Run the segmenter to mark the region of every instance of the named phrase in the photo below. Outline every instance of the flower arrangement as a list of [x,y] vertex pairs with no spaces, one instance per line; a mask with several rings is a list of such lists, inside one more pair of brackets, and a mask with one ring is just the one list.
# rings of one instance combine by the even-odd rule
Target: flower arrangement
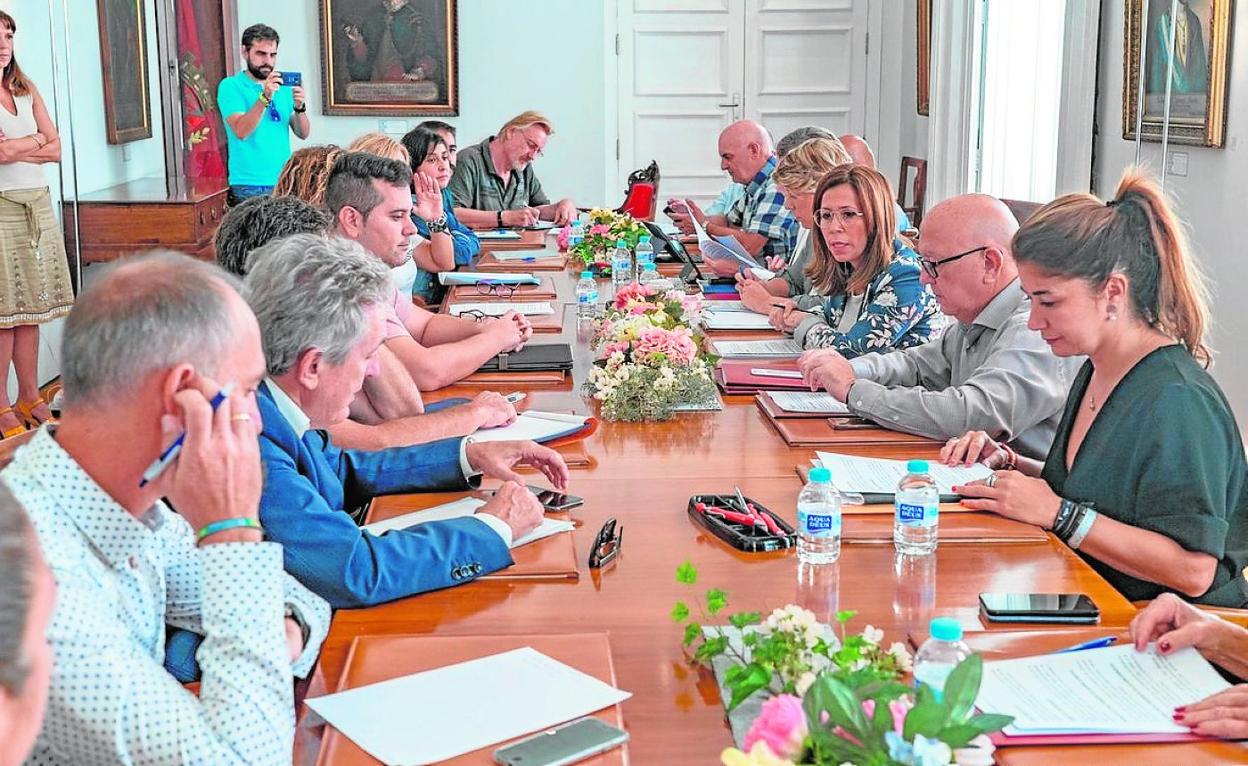
[[[941,694],[924,684],[915,689],[901,682],[904,673],[912,669],[911,653],[899,641],[884,649],[883,631],[869,625],[859,634],[849,634],[845,627],[855,614],[851,610],[836,613],[836,633],[818,623],[814,614],[793,604],[774,610],[765,620],[759,612],[729,614],[731,628],[704,628],[702,624],[727,608],[727,593],[712,587],[698,604],[701,620],[694,620],[688,603],[678,601],[670,614],[684,629],[683,645],[695,663],[708,665],[719,656],[730,660],[722,682],[731,695],[727,705],[729,712],[757,693],[766,698],[742,742],[744,749],[728,748],[720,755],[724,766],[842,766],[849,763],[871,766],[991,766],[993,746],[986,735],[1011,723],[1012,717],[971,713],[980,683],[983,661],[975,654],[958,665],[949,676]],[[687,561],[677,569],[677,581],[691,587],[697,582],[697,570]]]
[[627,213],[619,213],[609,209],[595,208],[590,211],[583,239],[574,245],[570,243],[571,227],[566,225],[557,236],[558,247],[569,252],[583,263],[585,268],[603,276],[610,275],[610,254],[619,239],[625,240],[630,248],[635,248],[641,236],[647,233],[647,229]]
[[591,343],[597,359],[585,382],[585,391],[602,403],[602,414],[606,419],[630,421],[665,420],[682,404],[705,404],[715,401],[715,388],[711,375],[713,359],[700,351],[701,337],[693,330],[702,316],[701,297],[676,290],[660,291],[651,286],[634,283],[620,288],[599,323]]

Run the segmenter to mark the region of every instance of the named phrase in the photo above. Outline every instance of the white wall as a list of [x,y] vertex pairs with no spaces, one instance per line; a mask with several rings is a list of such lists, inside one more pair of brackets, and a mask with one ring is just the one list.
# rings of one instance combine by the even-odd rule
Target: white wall
[[[527,108],[542,111],[553,121],[556,131],[535,169],[552,200],[571,195],[581,205],[618,204],[620,200],[604,200],[606,118],[603,45],[604,3],[600,0],[543,0],[539,3],[520,3],[513,0],[458,0],[460,116],[435,118],[455,124],[461,148],[492,134],[511,117]],[[281,36],[278,67],[303,72],[312,123],[311,143],[347,144],[364,132],[380,130],[379,120],[401,121],[403,133],[425,118],[323,116],[318,0],[238,0],[240,30],[254,23],[266,23],[276,28]]]
[[871,40],[872,47],[880,46],[881,54],[879,91],[880,115],[878,137],[866,136],[876,153],[878,169],[895,185],[900,178],[900,163],[902,155],[924,159],[928,157],[927,117],[918,114],[916,95],[917,31],[916,2],[912,0],[883,0],[881,40]]
[[[1231,76],[1227,88],[1229,103],[1225,149],[1170,145],[1170,150],[1189,153],[1187,177],[1166,176],[1166,191],[1176,198],[1181,216],[1189,223],[1192,245],[1213,289],[1213,324],[1211,340],[1216,352],[1213,374],[1231,402],[1242,430],[1248,426],[1248,357],[1243,339],[1248,338],[1248,313],[1241,308],[1248,293],[1248,270],[1244,266],[1245,250],[1241,223],[1244,218],[1244,179],[1248,177],[1248,123],[1244,119],[1244,100],[1248,95],[1248,55],[1244,49],[1231,54]],[[1095,146],[1096,192],[1103,197],[1111,196],[1123,169],[1134,161],[1134,142],[1122,139],[1123,2],[1104,3],[1102,17],[1098,116],[1099,132]],[[1248,42],[1248,13],[1233,14],[1232,44]],[[1143,143],[1142,158],[1156,173],[1163,165],[1159,143]]]

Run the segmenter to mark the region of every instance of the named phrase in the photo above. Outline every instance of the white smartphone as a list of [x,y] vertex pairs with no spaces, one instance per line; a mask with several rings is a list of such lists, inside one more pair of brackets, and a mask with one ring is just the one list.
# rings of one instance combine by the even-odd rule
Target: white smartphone
[[605,723],[596,717],[584,717],[539,733],[494,751],[494,761],[502,766],[566,766],[607,751],[627,742],[629,736],[627,732]]

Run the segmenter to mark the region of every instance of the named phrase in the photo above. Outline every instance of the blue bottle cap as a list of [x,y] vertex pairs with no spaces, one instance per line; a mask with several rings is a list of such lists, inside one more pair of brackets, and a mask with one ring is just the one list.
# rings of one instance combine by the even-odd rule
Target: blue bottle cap
[[623,247],[627,247],[627,242],[623,239],[619,239],[616,243],[616,247],[618,248]]
[[929,463],[925,460],[916,459],[908,461],[907,466],[907,471],[912,474],[925,474],[929,472]]
[[825,467],[813,467],[809,473],[809,478],[810,482],[827,483],[831,481],[831,473],[829,469]]
[[639,243],[647,243],[651,241],[651,235],[641,235],[639,238]]
[[960,641],[963,636],[963,629],[961,625],[957,620],[947,617],[939,617],[933,619],[930,624],[930,633],[932,638],[945,641]]
[[582,279],[587,279],[593,276],[591,271],[582,271],[580,277]]

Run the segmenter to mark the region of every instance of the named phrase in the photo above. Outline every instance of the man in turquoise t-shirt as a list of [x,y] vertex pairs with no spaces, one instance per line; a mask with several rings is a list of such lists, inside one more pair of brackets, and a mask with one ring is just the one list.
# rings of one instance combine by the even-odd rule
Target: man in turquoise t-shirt
[[275,29],[263,24],[255,24],[243,30],[241,44],[246,69],[220,82],[218,89],[218,105],[227,127],[229,165],[230,205],[236,204],[244,198],[270,194],[280,172],[291,153],[289,132],[293,131],[300,139],[306,139],[311,132],[302,85],[282,86],[282,75],[275,68],[280,38]]

